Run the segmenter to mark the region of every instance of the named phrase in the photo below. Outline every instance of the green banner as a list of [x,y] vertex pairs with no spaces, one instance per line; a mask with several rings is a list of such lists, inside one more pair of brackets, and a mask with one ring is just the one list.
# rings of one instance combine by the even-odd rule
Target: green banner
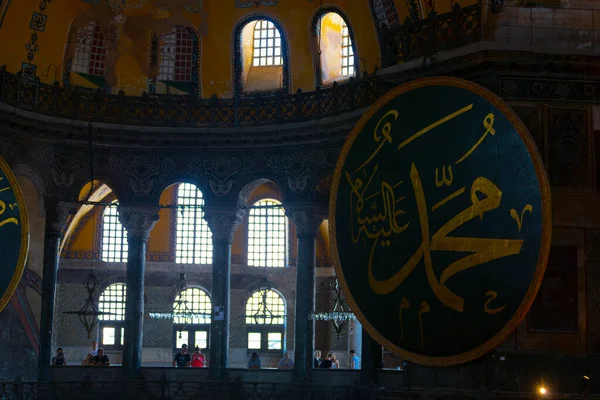
[[546,175],[535,144],[517,115],[499,98],[480,86],[454,78],[427,78],[404,85],[385,95],[359,121],[344,145],[334,173],[330,206],[332,245],[336,271],[353,311],[370,335],[388,349],[413,362],[442,366],[463,363],[479,357],[496,347],[523,318],[534,300],[545,269],[551,237],[550,193]]
[[23,273],[28,252],[29,242],[29,229],[26,205],[16,179],[6,162],[0,156],[0,312],[6,306],[15,291]]

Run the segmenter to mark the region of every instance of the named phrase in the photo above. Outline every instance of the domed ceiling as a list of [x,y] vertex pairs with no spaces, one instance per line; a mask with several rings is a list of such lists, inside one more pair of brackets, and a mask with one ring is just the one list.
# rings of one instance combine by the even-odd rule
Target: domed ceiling
[[[160,94],[229,97],[249,91],[279,90],[289,93],[298,90],[314,90],[315,86],[360,76],[365,71],[372,73],[380,64],[380,51],[375,19],[385,19],[388,25],[397,25],[411,14],[423,17],[430,5],[424,0],[373,0],[336,0],[327,2],[314,0],[87,0],[35,0],[28,2],[0,0],[0,65],[4,65],[8,73],[21,74],[23,78],[66,86],[99,89],[115,94],[121,92],[127,95]],[[333,64],[322,56],[330,48],[341,53],[340,59]],[[325,31],[323,19],[329,13],[338,14],[338,21],[332,19],[331,30]],[[326,68],[341,70],[328,81],[323,78]],[[246,34],[243,29],[250,23],[253,29]],[[264,79],[271,79],[271,83],[264,85]],[[340,43],[326,44],[336,40]]]

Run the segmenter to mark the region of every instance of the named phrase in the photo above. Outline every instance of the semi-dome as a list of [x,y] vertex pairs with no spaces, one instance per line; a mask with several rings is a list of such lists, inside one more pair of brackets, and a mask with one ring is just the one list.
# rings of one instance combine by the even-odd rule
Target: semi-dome
[[436,5],[425,0],[336,0],[325,3],[316,1],[214,0],[40,0],[40,2],[0,2],[0,40],[5,44],[0,55],[0,62],[9,73],[20,74],[25,78],[68,87],[98,88],[113,94],[121,92],[130,96],[171,94],[207,98],[213,95],[224,98],[256,92],[275,92],[292,93],[300,89],[305,91],[358,77],[366,71],[371,72],[382,65],[381,31],[400,24],[408,18],[417,19],[426,17],[434,6],[437,13],[450,12],[451,2]]

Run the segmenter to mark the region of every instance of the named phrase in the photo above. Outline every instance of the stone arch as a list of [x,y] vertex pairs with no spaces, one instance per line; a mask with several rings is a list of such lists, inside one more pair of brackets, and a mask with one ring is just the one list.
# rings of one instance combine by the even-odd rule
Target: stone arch
[[340,6],[329,4],[321,7],[316,10],[311,17],[309,29],[311,46],[313,61],[315,81],[315,85],[319,87],[323,85],[322,70],[321,51],[319,47],[319,22],[322,17],[329,13],[336,13],[343,19],[348,28],[349,35],[353,44],[354,56],[355,76],[356,78],[360,77],[359,53],[357,48],[355,30],[348,15]]
[[234,85],[234,95],[241,95],[244,93],[243,80],[243,64],[242,43],[241,38],[244,27],[253,22],[261,20],[265,20],[273,23],[279,32],[281,39],[281,54],[283,58],[283,73],[281,90],[286,94],[290,92],[291,74],[291,67],[288,36],[286,31],[282,23],[277,18],[272,15],[263,13],[252,13],[240,19],[234,27],[232,35],[232,76]]

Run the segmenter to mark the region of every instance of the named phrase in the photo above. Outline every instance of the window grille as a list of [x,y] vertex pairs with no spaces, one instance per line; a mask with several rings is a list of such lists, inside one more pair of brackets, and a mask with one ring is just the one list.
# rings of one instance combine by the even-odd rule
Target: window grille
[[177,204],[184,207],[177,209],[176,250],[176,263],[193,264],[212,264],[212,234],[207,223],[204,219],[204,210],[200,207],[204,206],[204,201],[202,193],[195,185],[187,183],[183,183],[178,186],[177,197]]
[[[211,301],[207,293],[202,289],[193,287],[180,292],[176,297],[173,307],[174,319],[174,324],[184,324],[188,325],[209,324],[211,323]],[[191,316],[185,316],[186,313],[208,314],[204,316],[197,315]]]
[[101,345],[108,348],[119,348],[123,346],[124,342],[124,328],[126,296],[126,285],[122,283],[116,283],[107,287],[102,293],[99,300],[99,304],[98,308],[100,312],[109,313],[104,315],[99,315],[100,329],[100,336]]
[[126,262],[128,255],[127,231],[119,221],[119,214],[116,206],[107,206],[104,211],[102,221],[102,237],[101,252],[102,260],[106,262]]
[[382,25],[386,25],[390,27],[396,26],[398,22],[398,18],[395,6],[393,0],[375,0],[373,5],[374,9],[374,13],[378,24]]
[[342,27],[342,67],[341,76],[354,76],[354,52],[352,40],[349,34],[349,30],[347,25],[344,20]]
[[106,67],[107,39],[99,26],[92,22],[85,27],[80,29],[77,33],[77,41],[71,68],[75,72],[99,76],[104,76]]
[[279,202],[275,200],[261,200],[254,204],[249,213],[248,232],[248,265],[258,267],[285,267],[287,259],[287,219],[283,208]]
[[256,22],[253,33],[253,66],[278,66],[283,64],[282,54],[281,53],[281,37],[279,31],[272,22],[264,20],[260,20]]
[[163,81],[184,82],[188,82],[192,80],[193,64],[193,58],[195,41],[191,33],[181,27],[175,27],[173,32],[162,36],[160,51],[160,62],[158,80]]

